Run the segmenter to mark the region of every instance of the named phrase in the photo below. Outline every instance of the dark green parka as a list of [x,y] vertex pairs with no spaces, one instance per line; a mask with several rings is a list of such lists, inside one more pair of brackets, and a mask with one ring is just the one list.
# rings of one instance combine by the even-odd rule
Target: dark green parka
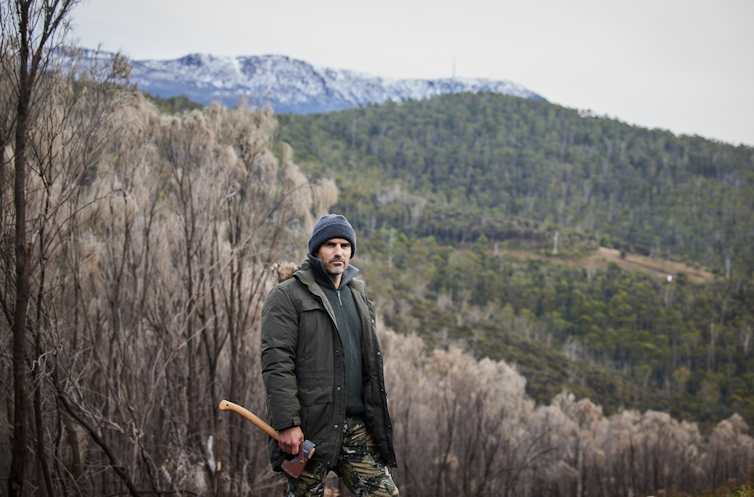
[[[292,275],[281,275],[282,281],[273,288],[268,296],[262,312],[261,364],[267,395],[268,421],[278,431],[300,425],[305,438],[313,442],[316,447],[314,458],[332,468],[338,456],[342,440],[342,424],[346,415],[346,368],[342,342],[336,326],[333,311],[327,298],[316,282],[309,261],[305,261]],[[367,427],[386,465],[397,467],[392,440],[392,429],[385,390],[381,344],[376,332],[374,306],[367,298],[365,282],[356,278],[347,283],[353,295],[362,326],[362,355],[364,416]],[[279,471],[283,460],[291,457],[282,451],[275,440],[270,437],[268,447],[273,470]],[[351,265],[347,270],[356,270]]]

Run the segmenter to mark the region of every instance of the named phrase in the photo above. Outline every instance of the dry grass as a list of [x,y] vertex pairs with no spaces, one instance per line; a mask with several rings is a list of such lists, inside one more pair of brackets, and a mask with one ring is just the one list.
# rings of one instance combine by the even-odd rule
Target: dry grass
[[714,279],[714,275],[710,272],[698,269],[680,263],[633,254],[627,254],[622,258],[619,250],[600,247],[598,250],[585,258],[581,259],[581,264],[586,265],[590,264],[597,267],[605,266],[609,262],[614,262],[624,269],[643,271],[659,277],[667,277],[669,274],[674,276],[679,273],[685,273],[693,282],[702,282],[707,280]]
[[[707,271],[699,269],[680,263],[633,254],[627,254],[622,258],[619,250],[599,247],[599,249],[581,257],[575,258],[567,258],[560,259],[567,264],[606,270],[608,262],[613,262],[623,269],[642,271],[658,277],[665,278],[670,275],[674,276],[680,273],[685,273],[691,281],[698,283],[713,279],[714,275]],[[533,251],[507,249],[502,252],[522,260],[537,259],[545,258],[540,254]]]

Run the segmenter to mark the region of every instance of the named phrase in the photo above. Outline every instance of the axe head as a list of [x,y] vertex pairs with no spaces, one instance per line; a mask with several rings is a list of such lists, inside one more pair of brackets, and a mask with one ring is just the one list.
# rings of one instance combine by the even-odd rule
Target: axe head
[[282,463],[281,467],[287,474],[293,478],[298,479],[302,471],[315,451],[315,444],[307,440],[299,446],[299,452],[295,459],[291,460],[287,460]]

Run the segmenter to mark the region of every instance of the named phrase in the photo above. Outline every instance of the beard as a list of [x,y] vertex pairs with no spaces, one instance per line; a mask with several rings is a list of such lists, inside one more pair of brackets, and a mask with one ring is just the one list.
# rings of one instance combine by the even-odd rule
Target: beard
[[[343,274],[347,266],[347,263],[341,259],[333,259],[323,264],[326,272],[330,275],[338,275]],[[344,264],[341,266],[334,266],[332,263],[334,262],[341,262]]]

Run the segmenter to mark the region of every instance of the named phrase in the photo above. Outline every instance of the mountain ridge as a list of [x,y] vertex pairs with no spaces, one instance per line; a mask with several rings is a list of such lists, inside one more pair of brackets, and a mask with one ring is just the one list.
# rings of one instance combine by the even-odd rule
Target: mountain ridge
[[[299,113],[326,112],[383,103],[389,101],[421,100],[444,94],[489,92],[540,100],[545,100],[542,96],[512,81],[480,78],[398,79],[372,75],[350,70],[337,69],[311,64],[305,61],[282,55],[220,57],[209,54],[190,54],[179,59],[167,60],[138,60],[132,62],[131,81],[137,84],[140,90],[164,98],[183,95],[204,105],[216,100],[232,106],[239,98],[249,98],[256,103],[269,103],[277,113]],[[113,56],[106,52],[89,52],[89,57],[105,58]]]

